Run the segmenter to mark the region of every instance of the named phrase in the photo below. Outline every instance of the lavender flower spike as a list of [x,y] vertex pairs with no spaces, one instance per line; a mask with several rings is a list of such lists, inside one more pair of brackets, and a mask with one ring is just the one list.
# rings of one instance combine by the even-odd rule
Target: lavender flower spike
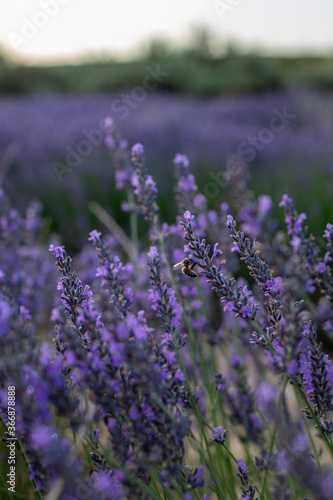
[[[247,500],[251,500],[254,499],[255,495],[255,490],[254,485],[250,484],[248,474],[247,475],[248,468],[245,463],[243,459],[239,459],[237,462],[238,467],[239,471],[237,474],[241,482],[244,487],[241,488],[242,492],[242,498]],[[258,500],[258,497],[255,499]]]
[[254,249],[248,237],[247,239],[242,231],[235,231],[236,223],[231,215],[228,215],[226,225],[230,230],[234,246],[232,250],[237,251],[240,255],[240,259],[244,261],[249,269],[249,273],[255,280],[267,296],[269,296],[276,301],[276,305],[277,307],[282,305],[282,297],[283,285],[281,276],[274,278],[272,272],[269,267],[259,256],[259,252]]
[[213,284],[212,288],[220,298],[225,306],[224,308],[233,311],[236,316],[253,319],[259,306],[255,302],[251,292],[241,286],[237,286],[234,278],[228,279],[223,275],[222,270],[223,261],[217,267],[214,263],[218,254],[221,253],[215,244],[213,253],[210,257],[210,245],[207,245],[205,239],[200,239],[198,234],[194,235],[194,229],[191,221],[195,218],[188,210],[184,213],[185,222],[180,222],[184,229],[184,238],[189,242],[185,246],[185,250],[189,255],[190,259],[203,269],[200,273],[207,277],[207,283]]
[[134,209],[143,215],[148,222],[153,223],[159,210],[156,201],[157,190],[155,182],[152,177],[148,175],[148,171],[145,165],[144,154],[144,148],[142,144],[135,144],[132,148],[132,163],[134,167],[134,172],[131,178],[131,183],[134,188],[135,201],[135,205]]

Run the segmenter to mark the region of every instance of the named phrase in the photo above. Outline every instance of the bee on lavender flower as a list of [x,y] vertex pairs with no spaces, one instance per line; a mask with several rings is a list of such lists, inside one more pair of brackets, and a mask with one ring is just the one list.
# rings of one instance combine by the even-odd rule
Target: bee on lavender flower
[[197,275],[193,270],[196,265],[198,265],[189,258],[184,258],[182,261],[174,265],[173,268],[175,270],[181,268],[183,274],[193,278],[197,277]]

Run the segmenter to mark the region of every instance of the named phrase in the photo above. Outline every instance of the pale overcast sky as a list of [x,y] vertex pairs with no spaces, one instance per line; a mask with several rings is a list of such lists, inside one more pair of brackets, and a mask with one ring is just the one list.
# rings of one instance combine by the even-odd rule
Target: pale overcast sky
[[1,0],[2,7],[0,13],[0,46],[23,61],[32,62],[78,61],[83,55],[95,55],[110,53],[119,57],[126,56],[152,37],[164,37],[174,42],[185,41],[192,25],[202,25],[207,27],[223,41],[232,41],[246,49],[258,49],[267,53],[293,54],[304,53],[333,52],[333,0],[166,0],[162,2],[158,0]]

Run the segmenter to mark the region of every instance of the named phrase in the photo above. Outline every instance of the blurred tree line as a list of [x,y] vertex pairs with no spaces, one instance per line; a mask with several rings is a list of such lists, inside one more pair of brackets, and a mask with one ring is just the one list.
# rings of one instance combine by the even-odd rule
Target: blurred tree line
[[192,30],[192,35],[188,46],[174,49],[164,40],[154,40],[135,57],[131,61],[121,62],[110,59],[101,61],[87,62],[79,65],[31,66],[14,63],[0,53],[0,94],[14,94],[59,92],[66,93],[77,92],[86,93],[116,91],[141,85],[148,65],[155,68],[158,64],[162,72],[168,72],[169,76],[159,84],[159,89],[195,95],[212,95],[222,93],[230,93],[259,92],[295,86],[306,85],[328,89],[333,89],[333,57],[269,57],[254,53],[243,53],[231,44],[223,46],[206,29],[199,27]]

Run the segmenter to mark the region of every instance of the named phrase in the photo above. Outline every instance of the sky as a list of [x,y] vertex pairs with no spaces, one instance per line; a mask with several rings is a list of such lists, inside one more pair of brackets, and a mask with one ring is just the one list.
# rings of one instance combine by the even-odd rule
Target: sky
[[256,50],[266,54],[287,55],[333,53],[333,0],[166,0],[69,0],[1,0],[0,21],[0,47],[13,58],[28,64],[47,64],[67,62],[74,63],[91,58],[98,58],[110,55],[118,59],[128,59],[134,54],[138,54],[151,38],[165,38],[173,44],[187,44],[192,26],[202,26],[221,41],[221,48],[231,42],[243,50]]

